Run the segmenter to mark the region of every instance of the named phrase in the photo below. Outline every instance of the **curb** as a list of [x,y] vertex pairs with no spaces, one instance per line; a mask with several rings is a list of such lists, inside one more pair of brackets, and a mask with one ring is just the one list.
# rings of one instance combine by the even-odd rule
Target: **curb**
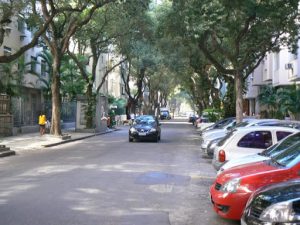
[[51,147],[64,144],[67,143],[74,142],[80,140],[86,139],[92,137],[98,136],[99,135],[103,135],[108,133],[112,133],[112,132],[120,130],[121,129],[118,128],[104,132],[101,132],[85,136],[77,138],[72,139],[64,140],[60,142],[54,143],[53,144],[41,145],[44,147]]

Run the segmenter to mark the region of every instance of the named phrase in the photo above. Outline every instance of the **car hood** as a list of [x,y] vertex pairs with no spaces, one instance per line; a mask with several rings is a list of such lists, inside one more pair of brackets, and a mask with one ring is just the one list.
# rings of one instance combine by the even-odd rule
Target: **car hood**
[[222,166],[220,170],[226,170],[230,168],[251,163],[258,162],[262,161],[267,160],[270,158],[268,157],[257,154],[253,154],[251,155],[246,156],[242,157],[238,157],[240,158],[230,160]]
[[237,178],[244,178],[249,176],[263,174],[277,170],[278,170],[278,168],[270,165],[263,161],[261,162],[256,162],[238,166],[226,170],[217,177],[217,182],[222,184],[232,179]]
[[254,192],[254,196],[252,204],[254,204],[259,207],[265,208],[272,204],[277,204],[275,203],[286,201],[299,200],[300,196],[300,181],[298,180],[291,180],[293,181],[284,182],[266,187],[261,189],[255,193]]

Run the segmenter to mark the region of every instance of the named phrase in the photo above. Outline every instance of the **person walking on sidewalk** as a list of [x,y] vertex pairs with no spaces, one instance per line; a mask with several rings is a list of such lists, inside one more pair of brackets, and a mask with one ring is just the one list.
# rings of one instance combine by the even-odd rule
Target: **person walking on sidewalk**
[[47,119],[46,118],[45,114],[42,112],[41,112],[39,116],[39,120],[38,120],[40,128],[40,134],[41,136],[45,134],[45,128]]

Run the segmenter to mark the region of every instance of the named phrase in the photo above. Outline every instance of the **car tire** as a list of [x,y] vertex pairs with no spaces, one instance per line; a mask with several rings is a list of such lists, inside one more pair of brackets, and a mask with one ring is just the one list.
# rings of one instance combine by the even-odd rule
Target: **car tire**
[[158,141],[162,140],[161,139],[161,135],[158,136]]
[[133,142],[133,138],[130,138],[129,136],[129,142]]

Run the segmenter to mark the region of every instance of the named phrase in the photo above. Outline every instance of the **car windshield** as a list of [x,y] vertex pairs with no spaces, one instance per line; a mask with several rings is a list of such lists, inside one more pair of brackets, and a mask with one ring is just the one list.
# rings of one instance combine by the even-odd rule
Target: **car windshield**
[[275,156],[271,157],[272,161],[280,165],[285,166],[292,166],[300,161],[300,144],[299,133],[297,133],[298,135],[298,141],[293,142],[286,150]]
[[135,119],[133,124],[136,125],[136,124],[145,125],[151,125],[155,124],[155,121],[153,117],[149,116],[144,116],[142,117],[138,117]]
[[298,134],[291,135],[286,138],[279,143],[270,147],[264,151],[259,155],[262,155],[268,157],[273,157],[279,154],[295,144],[297,144],[300,140],[300,133],[296,133]]

